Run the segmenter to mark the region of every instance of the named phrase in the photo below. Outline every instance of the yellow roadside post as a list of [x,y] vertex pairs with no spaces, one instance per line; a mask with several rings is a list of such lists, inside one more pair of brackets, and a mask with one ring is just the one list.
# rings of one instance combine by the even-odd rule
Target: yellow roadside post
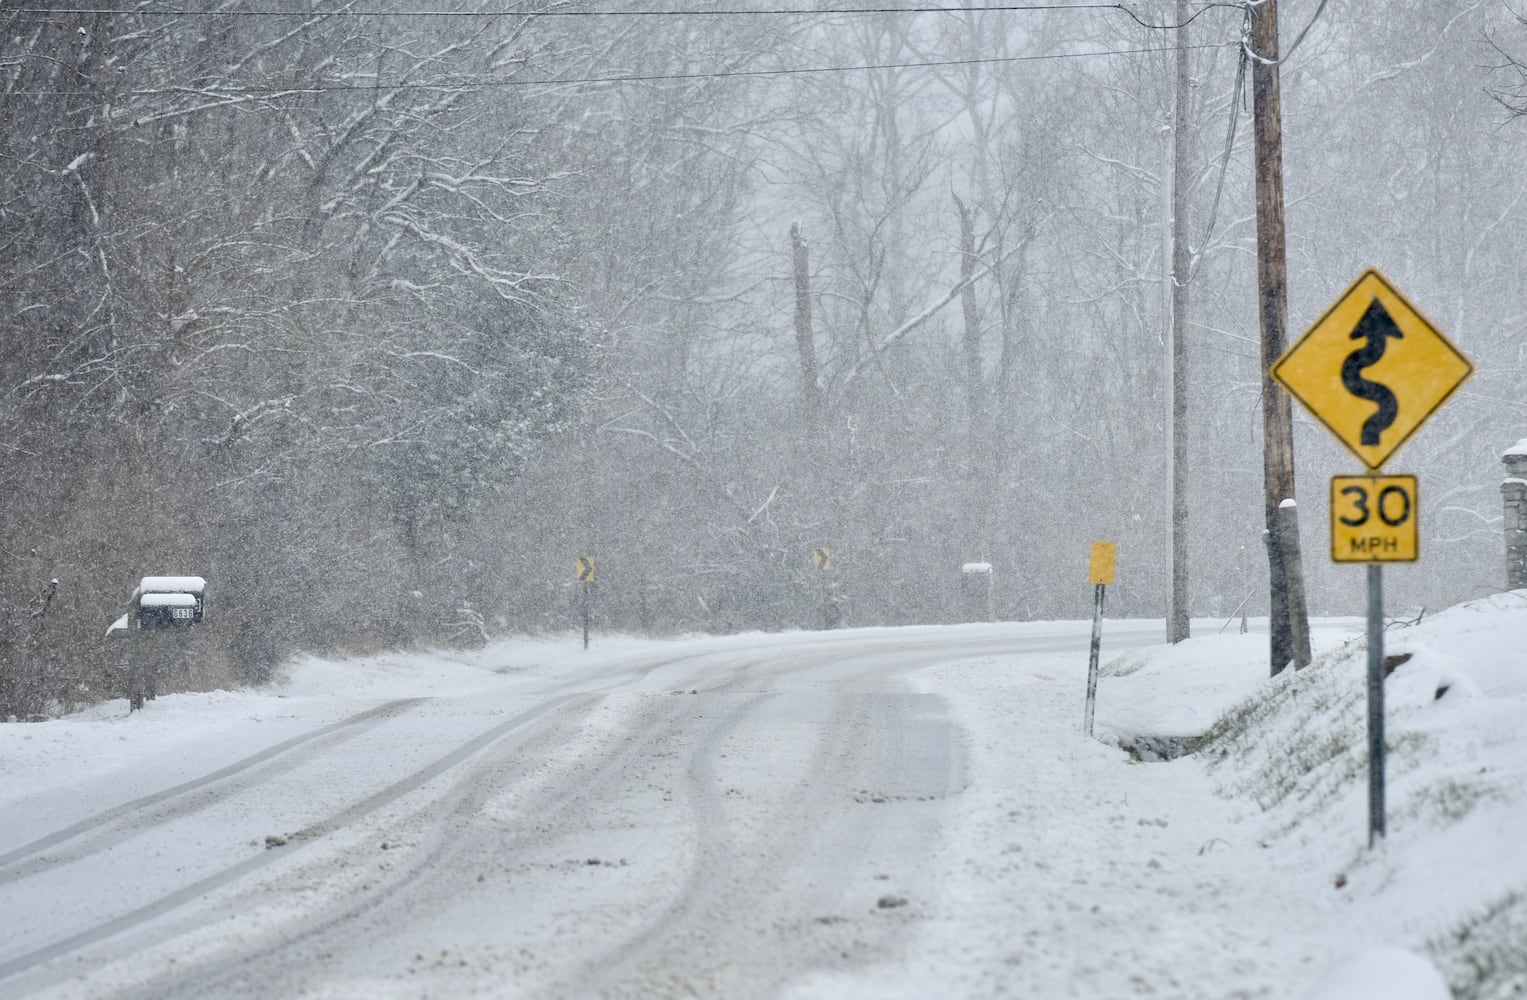
[[1088,578],[1094,585],[1094,613],[1092,627],[1084,722],[1084,732],[1088,737],[1092,736],[1100,653],[1102,617],[1106,585],[1113,584],[1117,559],[1117,543],[1097,541],[1092,543],[1090,552]]

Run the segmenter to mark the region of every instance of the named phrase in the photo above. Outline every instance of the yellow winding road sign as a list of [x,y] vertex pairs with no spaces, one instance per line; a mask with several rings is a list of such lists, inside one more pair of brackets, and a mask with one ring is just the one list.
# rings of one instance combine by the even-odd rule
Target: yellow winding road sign
[[1471,362],[1376,270],[1366,270],[1272,367],[1271,375],[1370,469],[1377,472],[1474,371]]
[[593,555],[577,556],[576,565],[576,577],[579,582],[591,583],[596,580],[595,561]]

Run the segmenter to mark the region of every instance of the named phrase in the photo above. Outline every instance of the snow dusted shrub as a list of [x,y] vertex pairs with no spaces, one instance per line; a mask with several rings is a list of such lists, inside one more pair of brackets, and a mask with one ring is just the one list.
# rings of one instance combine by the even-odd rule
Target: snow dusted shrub
[[[1279,834],[1290,832],[1331,805],[1338,797],[1359,792],[1367,772],[1365,659],[1363,641],[1354,640],[1323,654],[1302,671],[1286,670],[1266,689],[1220,718],[1193,750],[1206,754],[1214,768],[1226,771],[1225,793],[1248,798],[1276,818],[1275,829]],[[1390,777],[1415,768],[1422,735],[1391,730],[1387,735]]]
[[86,675],[90,666],[64,646],[69,637],[56,614],[50,617],[58,587],[56,578],[25,608],[12,608],[0,621],[0,721],[33,721],[64,714],[90,699]]
[[1455,1000],[1506,1000],[1527,995],[1527,895],[1514,891],[1506,894],[1476,915],[1461,923],[1446,935],[1429,943],[1428,950],[1444,972]]

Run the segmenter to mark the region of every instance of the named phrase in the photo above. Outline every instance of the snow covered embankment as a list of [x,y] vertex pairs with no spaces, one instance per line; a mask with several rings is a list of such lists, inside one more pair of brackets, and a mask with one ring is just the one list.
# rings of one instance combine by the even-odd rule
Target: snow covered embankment
[[1366,737],[1366,646],[1361,636],[1329,649],[1306,670],[1285,672],[1221,719],[1200,749],[1222,794],[1246,804],[1249,819],[1263,823],[1272,850],[1297,853],[1330,878],[1330,903],[1307,917],[1331,922],[1332,932],[1366,948],[1315,993],[1315,997],[1437,997],[1421,978],[1406,977],[1412,992],[1395,993],[1392,978],[1383,993],[1332,991],[1351,968],[1386,968],[1396,976],[1406,964],[1392,961],[1396,947],[1433,959],[1457,1000],[1489,1000],[1527,995],[1527,860],[1522,831],[1527,828],[1527,605],[1527,590],[1461,604],[1411,627],[1389,627],[1384,650],[1392,670],[1386,682],[1386,837],[1374,851],[1366,847],[1368,792]]

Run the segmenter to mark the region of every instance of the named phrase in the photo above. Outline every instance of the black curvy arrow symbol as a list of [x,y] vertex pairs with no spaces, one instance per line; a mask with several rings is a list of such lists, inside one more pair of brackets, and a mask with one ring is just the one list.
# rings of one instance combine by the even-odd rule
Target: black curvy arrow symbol
[[1385,385],[1365,379],[1361,374],[1362,369],[1374,365],[1383,357],[1389,337],[1403,339],[1403,334],[1375,295],[1374,300],[1352,331],[1351,340],[1365,340],[1364,345],[1346,357],[1342,366],[1341,377],[1344,387],[1355,396],[1377,403],[1379,409],[1365,421],[1361,430],[1361,445],[1366,446],[1378,446],[1381,433],[1393,424],[1398,415],[1398,402],[1393,392]]

